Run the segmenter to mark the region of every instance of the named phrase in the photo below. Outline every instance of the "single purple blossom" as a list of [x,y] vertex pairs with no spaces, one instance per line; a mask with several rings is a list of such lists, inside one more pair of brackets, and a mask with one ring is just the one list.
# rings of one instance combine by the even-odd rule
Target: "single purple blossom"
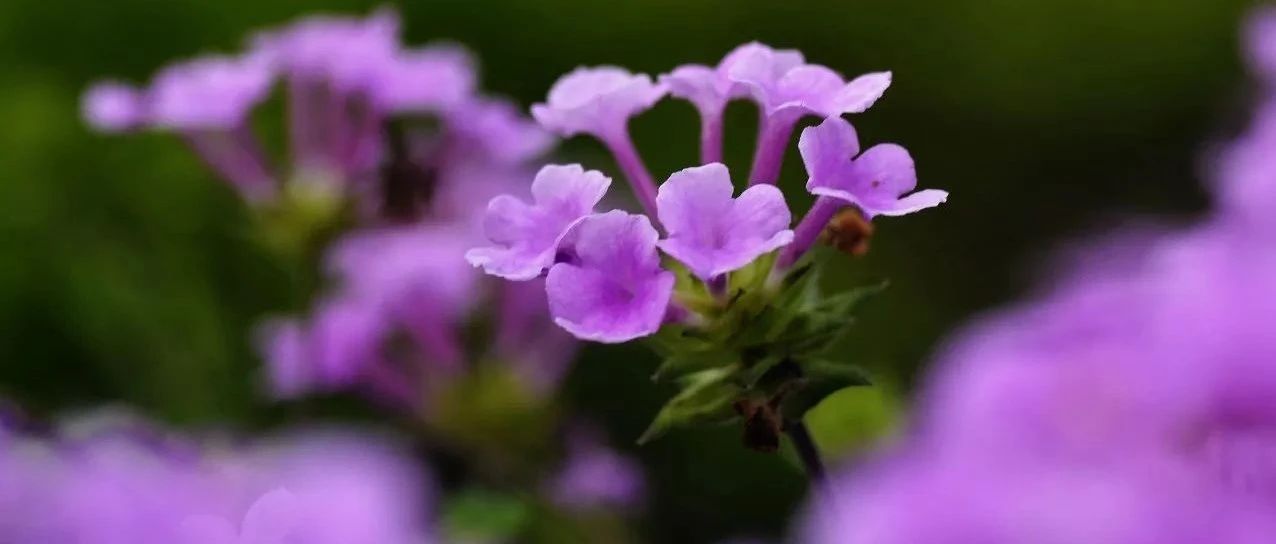
[[649,75],[633,74],[619,67],[603,66],[592,68],[579,68],[561,78],[551,87],[547,102],[534,105],[531,110],[534,118],[546,128],[565,137],[581,134],[589,134],[604,140],[625,131],[629,118],[651,107],[665,95],[666,89],[661,85],[653,83]]
[[745,266],[760,256],[790,243],[794,232],[788,229],[791,217],[782,193],[775,186],[753,186],[733,199],[733,187],[727,168],[719,162],[675,172],[661,187],[657,199],[661,222],[668,231],[667,237],[658,243],[660,249],[682,262],[697,276],[706,281]]
[[819,125],[805,129],[799,142],[799,148],[808,172],[807,190],[818,196],[834,198],[858,208],[869,218],[880,215],[893,216],[903,215],[939,205],[947,199],[948,193],[941,190],[924,190],[905,195],[916,188],[917,182],[913,160],[905,149],[895,144],[879,144],[861,153],[858,138],[850,123],[839,117],[831,117]]
[[579,165],[547,165],[540,170],[532,184],[533,202],[529,204],[509,195],[498,196],[489,203],[485,221],[485,233],[494,246],[472,249],[466,255],[467,260],[476,267],[481,267],[489,274],[517,281],[527,280],[538,276],[552,265],[563,241],[572,227],[593,211],[594,207],[603,197],[610,185],[610,179],[598,171],[586,171]]
[[83,114],[90,127],[101,132],[113,133],[134,129],[143,124],[146,116],[144,99],[140,90],[126,84],[108,81],[95,84],[84,94],[82,106]]
[[653,83],[650,77],[644,74],[633,74],[621,68],[605,66],[592,68],[579,68],[559,79],[550,90],[547,102],[534,105],[531,110],[534,118],[546,129],[563,137],[586,134],[596,137],[609,149],[631,185],[639,202],[648,214],[654,217],[656,189],[654,179],[640,157],[627,129],[630,117],[651,107],[662,98],[667,91],[663,85]]
[[655,333],[663,323],[671,300],[675,278],[673,274],[662,269],[656,247],[658,235],[645,216],[614,211],[603,214],[589,216],[573,228],[575,239],[575,260],[554,265],[547,278],[547,291],[551,314],[559,325],[580,339],[611,343],[619,343]]

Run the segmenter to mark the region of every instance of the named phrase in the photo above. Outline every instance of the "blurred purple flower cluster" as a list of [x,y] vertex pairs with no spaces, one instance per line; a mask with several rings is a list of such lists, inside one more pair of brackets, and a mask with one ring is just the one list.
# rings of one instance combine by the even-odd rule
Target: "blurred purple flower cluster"
[[[917,183],[913,162],[906,150],[891,144],[873,147],[860,156],[855,130],[841,115],[866,111],[891,84],[890,73],[867,74],[849,82],[827,67],[806,63],[801,53],[750,42],[729,53],[717,67],[685,65],[657,79],[609,66],[575,69],[552,86],[546,102],[532,107],[532,114],[545,129],[565,137],[582,134],[597,138],[613,155],[645,212],[640,216],[621,211],[594,213],[612,181],[602,173],[577,166],[546,166],[534,180],[532,203],[505,196],[490,201],[484,228],[491,245],[469,251],[468,261],[490,274],[518,282],[545,275],[550,309],[557,323],[580,339],[616,343],[654,334],[667,320],[695,322],[700,318],[675,299],[675,275],[663,268],[658,248],[681,264],[710,290],[721,293],[730,274],[787,245],[775,271],[781,276],[813,245],[839,209],[852,205],[869,219],[876,215],[903,215],[942,203],[948,194],[934,189],[912,193]],[[668,93],[691,102],[701,114],[702,165],[676,172],[658,187],[629,136],[628,120],[653,106]],[[757,104],[762,120],[748,189],[736,196],[730,174],[721,161],[723,111],[730,100],[748,97]],[[792,231],[789,205],[775,184],[794,129],[801,118],[813,115],[826,120],[803,133],[800,146],[809,176],[808,191],[820,197],[811,213]]]
[[1188,229],[1127,233],[1083,253],[1083,264],[1068,273],[1053,291],[1030,303],[995,314],[964,333],[948,348],[924,390],[915,429],[881,459],[845,476],[815,508],[806,541],[822,543],[874,542],[879,544],[1088,542],[1096,544],[1269,542],[1276,529],[1276,236],[1271,210],[1276,193],[1276,94],[1268,82],[1276,81],[1276,12],[1264,9],[1252,20],[1249,50],[1263,82],[1262,102],[1248,130],[1214,157],[1214,213]]
[[52,437],[0,430],[0,534],[5,542],[17,544],[77,543],[84,544],[422,544],[436,542],[429,479],[398,447],[375,436],[330,430],[291,434],[247,443],[226,439],[197,441],[175,436],[136,421],[107,415],[80,419],[60,427]]

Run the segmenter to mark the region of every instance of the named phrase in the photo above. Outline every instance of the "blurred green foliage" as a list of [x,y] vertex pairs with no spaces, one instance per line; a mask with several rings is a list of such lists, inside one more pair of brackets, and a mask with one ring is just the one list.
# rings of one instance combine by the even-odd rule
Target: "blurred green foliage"
[[[685,61],[713,62],[733,46],[752,39],[803,50],[809,58],[849,74],[891,68],[896,85],[873,110],[854,119],[865,141],[898,141],[913,150],[923,185],[952,191],[948,205],[907,219],[882,221],[869,256],[846,264],[840,281],[850,285],[890,277],[893,288],[869,308],[842,348],[908,389],[918,367],[950,328],[971,314],[1022,292],[1040,257],[1061,240],[1128,213],[1189,214],[1203,207],[1198,150],[1245,102],[1234,31],[1247,3],[1240,0],[614,0],[438,0],[401,3],[409,42],[452,39],[474,48],[483,60],[486,86],[528,104],[542,96],[556,77],[579,64],[613,63],[657,74]],[[171,59],[238,46],[247,31],[318,10],[365,12],[376,2],[347,0],[113,0],[109,2],[9,0],[0,5],[0,260],[0,392],[38,414],[121,400],[169,421],[262,424],[279,414],[259,398],[249,327],[264,315],[300,306],[305,282],[254,242],[249,215],[174,139],[161,136],[107,138],[90,135],[78,121],[78,95],[91,80],[108,75],[139,81]],[[735,428],[678,433],[635,451],[646,463],[654,492],[642,532],[654,542],[708,542],[739,534],[778,535],[805,488],[795,469],[777,458],[745,451]],[[591,348],[569,381],[569,404],[605,423],[615,441],[629,445],[671,390],[648,381],[657,361],[639,346]],[[691,164],[696,154],[696,119],[689,105],[669,100],[635,122],[636,139],[658,177]],[[727,162],[740,173],[748,161],[755,121],[747,106],[733,106],[728,121]],[[592,141],[571,141],[562,156],[609,167]],[[789,154],[783,185],[797,195],[803,179],[800,163]]]

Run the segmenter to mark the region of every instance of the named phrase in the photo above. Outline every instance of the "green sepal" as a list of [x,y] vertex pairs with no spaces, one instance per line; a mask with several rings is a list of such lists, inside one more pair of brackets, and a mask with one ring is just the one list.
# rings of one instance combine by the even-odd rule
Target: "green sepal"
[[832,394],[849,387],[861,387],[873,385],[868,375],[861,369],[855,366],[826,360],[811,360],[801,364],[802,376],[793,380],[784,395],[779,408],[786,419],[799,420],[810,410]]
[[638,444],[644,444],[662,435],[672,428],[697,424],[729,422],[736,417],[733,407],[735,401],[744,391],[731,380],[737,369],[732,366],[698,371],[687,375],[679,380],[680,392],[663,406],[647,429],[638,440]]

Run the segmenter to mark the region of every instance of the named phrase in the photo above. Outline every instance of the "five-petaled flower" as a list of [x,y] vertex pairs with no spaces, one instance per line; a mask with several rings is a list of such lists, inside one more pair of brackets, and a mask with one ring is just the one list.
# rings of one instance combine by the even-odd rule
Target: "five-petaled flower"
[[662,269],[656,246],[658,234],[647,217],[618,211],[588,216],[573,229],[575,240],[574,259],[554,265],[550,270],[546,285],[550,310],[556,323],[579,338],[607,343],[619,343],[655,333],[664,322],[672,296],[675,279],[673,274]]
[[563,242],[573,226],[590,214],[609,188],[611,180],[598,171],[586,171],[579,165],[547,165],[540,170],[532,184],[533,203],[529,204],[509,195],[502,195],[490,201],[484,223],[485,234],[496,245],[473,249],[466,253],[467,260],[476,267],[481,267],[489,274],[517,281],[532,279],[540,275],[553,264]]
[[661,249],[681,262],[698,277],[706,281],[743,267],[759,257],[791,242],[794,234],[788,228],[791,216],[782,194],[778,188],[768,185],[752,186],[733,199],[733,187],[727,168],[719,162],[675,172],[661,187],[657,200],[660,220],[668,232],[667,238],[657,243]]

